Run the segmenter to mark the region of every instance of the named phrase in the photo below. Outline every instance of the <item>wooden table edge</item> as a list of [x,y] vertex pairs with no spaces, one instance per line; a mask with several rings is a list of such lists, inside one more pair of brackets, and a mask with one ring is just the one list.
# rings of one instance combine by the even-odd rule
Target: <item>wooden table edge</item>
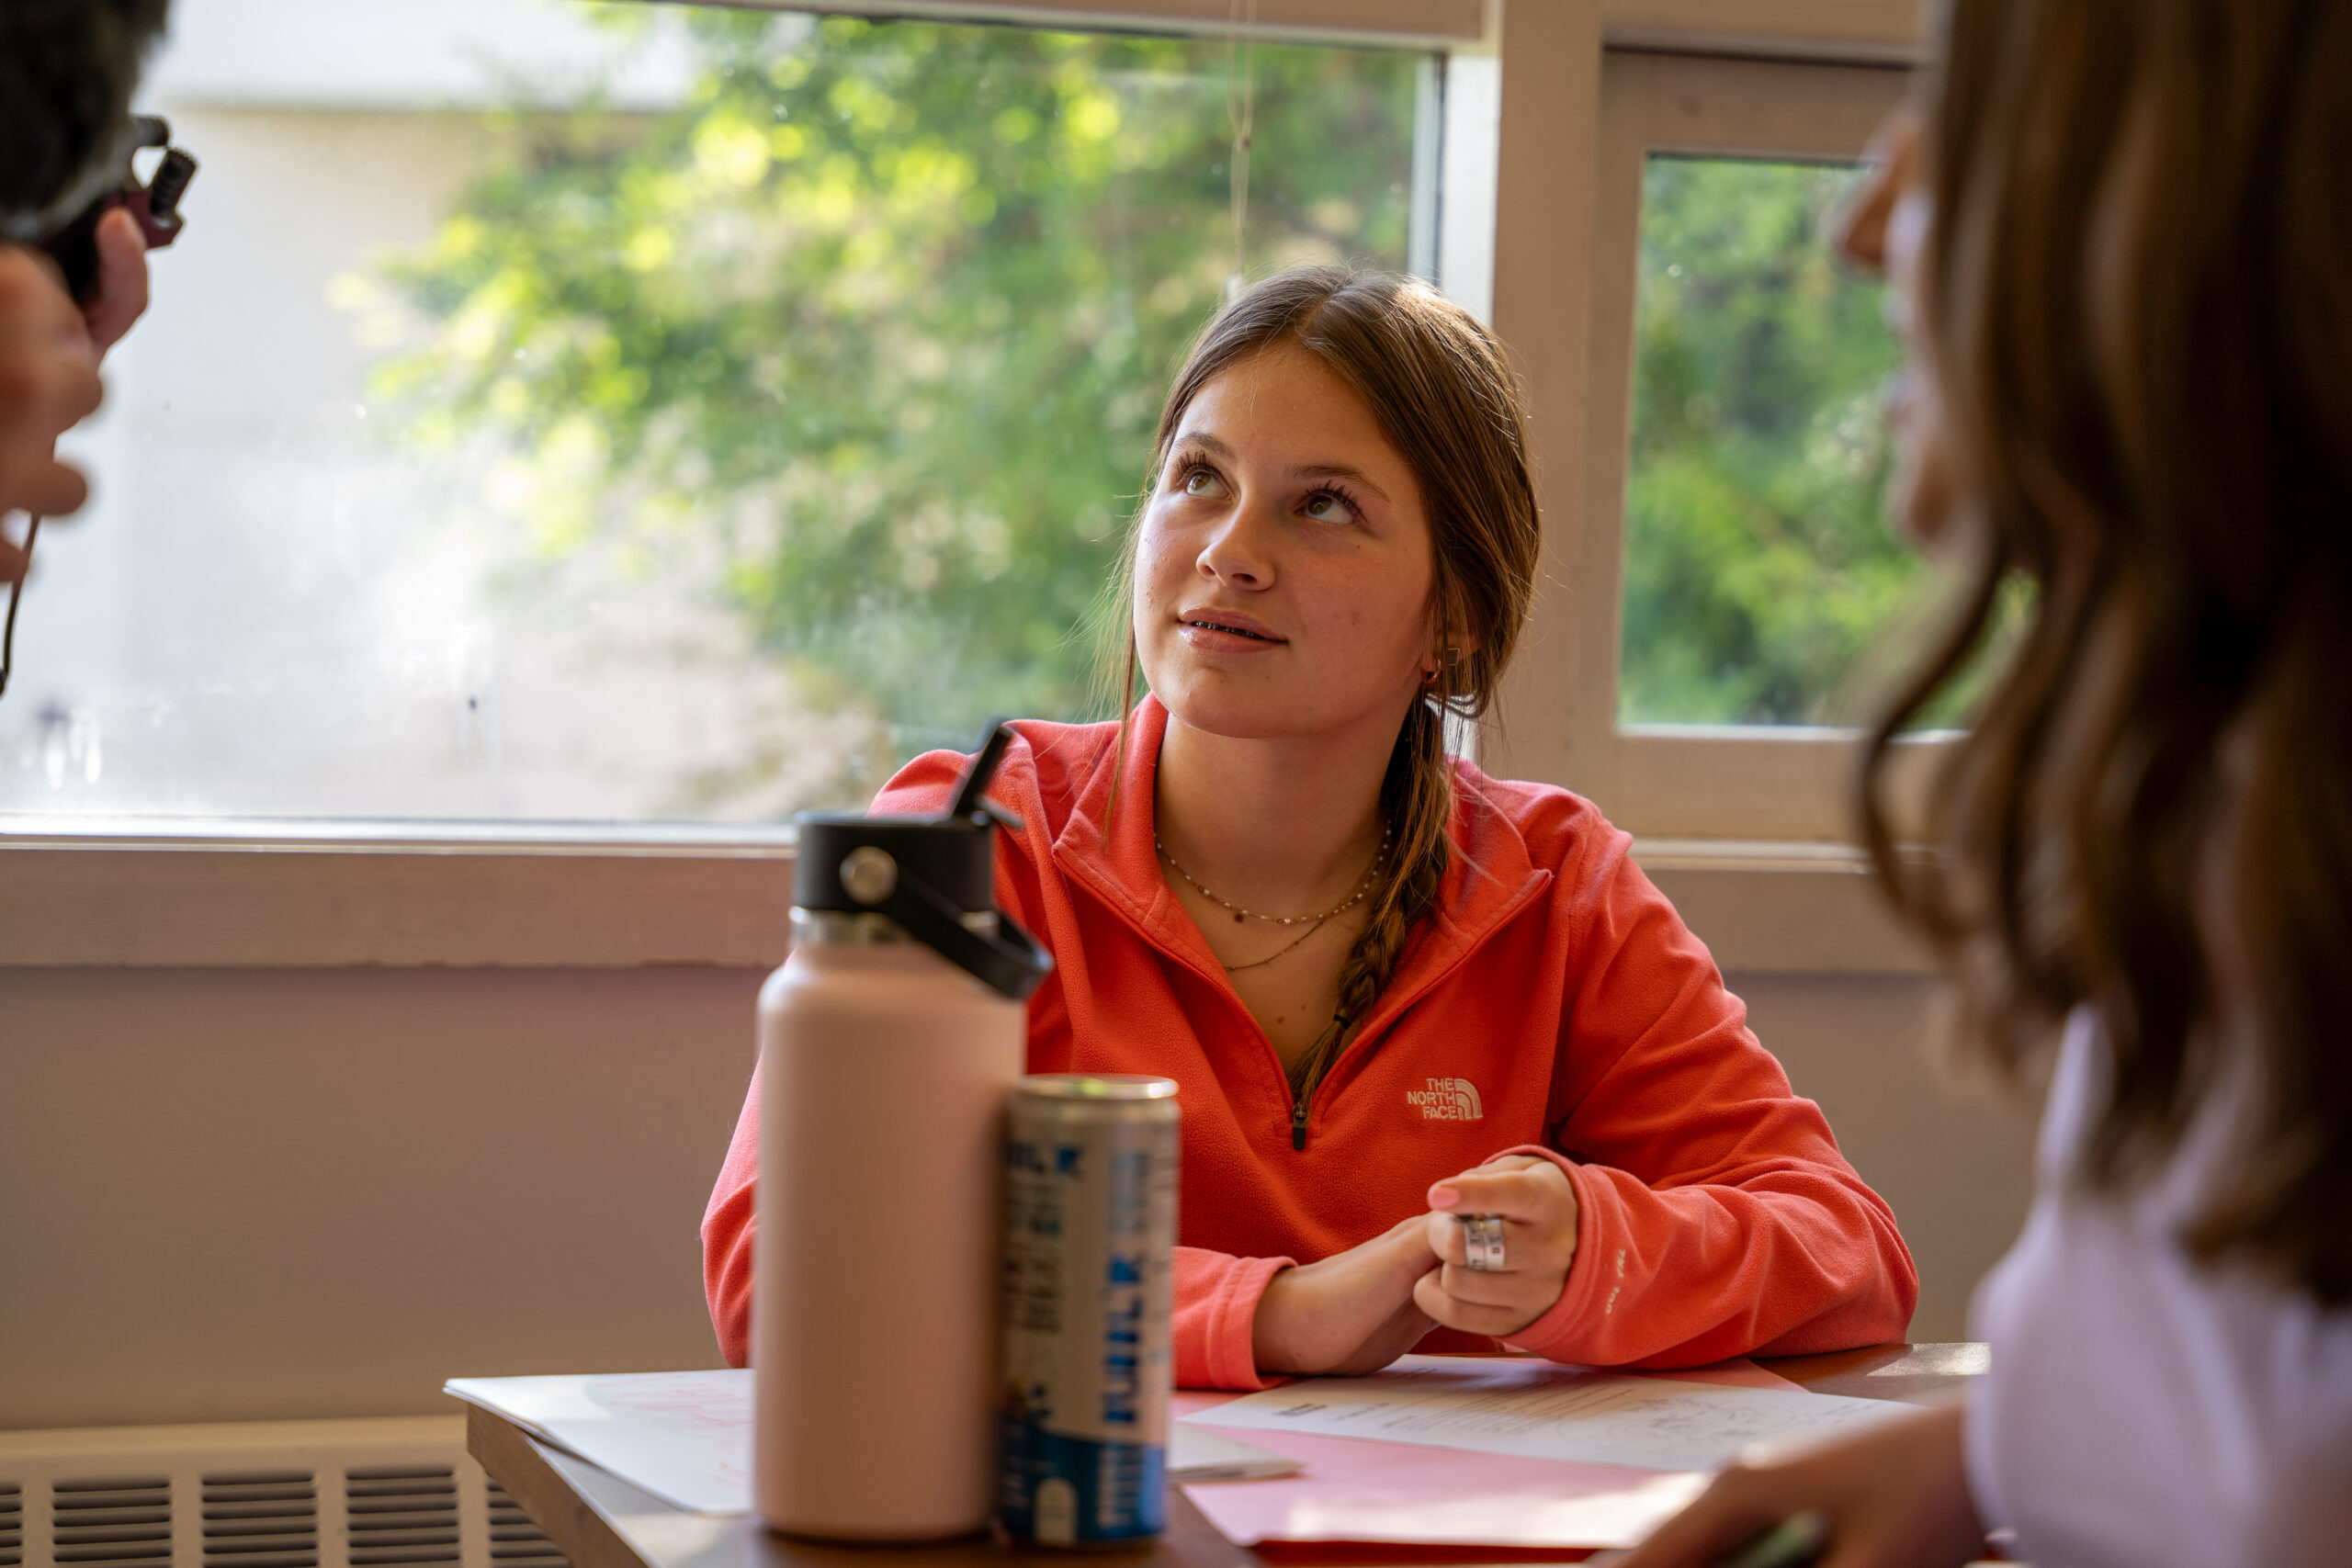
[[543,1447],[517,1424],[479,1405],[467,1405],[467,1450],[577,1568],[648,1568],[646,1560],[567,1478],[551,1464]]

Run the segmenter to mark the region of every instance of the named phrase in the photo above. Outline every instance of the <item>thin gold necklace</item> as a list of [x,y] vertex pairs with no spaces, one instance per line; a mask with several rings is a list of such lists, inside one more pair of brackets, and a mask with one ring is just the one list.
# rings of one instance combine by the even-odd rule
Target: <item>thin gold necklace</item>
[[1220,964],[1228,976],[1267,965],[1293,952],[1322,929],[1326,921],[1318,921],[1301,934],[1292,940],[1278,951],[1265,958],[1240,964]]
[[1387,854],[1394,830],[1385,827],[1381,845],[1360,884],[1346,900],[1322,913],[1291,917],[1275,917],[1256,913],[1220,897],[1192,876],[1155,835],[1155,849],[1177,875],[1204,898],[1233,913],[1237,924],[1250,919],[1285,927],[1300,924],[1320,925],[1361,902],[1372,889]]

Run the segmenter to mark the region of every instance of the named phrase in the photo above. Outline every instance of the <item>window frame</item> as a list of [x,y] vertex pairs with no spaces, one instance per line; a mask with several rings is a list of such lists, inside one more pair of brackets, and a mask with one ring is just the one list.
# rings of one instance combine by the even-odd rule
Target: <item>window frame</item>
[[[1859,739],[1852,730],[1811,727],[1621,725],[1618,716],[1639,242],[1645,171],[1653,153],[1833,161],[1851,158],[1909,88],[1910,70],[1898,64],[1757,60],[1609,47],[1600,74],[1585,415],[1569,471],[1574,493],[1547,495],[1548,528],[1571,543],[1564,569],[1548,573],[1522,664],[1535,669],[1521,678],[1488,744],[1505,772],[1553,777],[1593,799],[1617,824],[1640,837],[1821,843],[1849,840]],[[1916,822],[1927,779],[1948,740],[1903,741],[1893,783],[1898,819]]]
[[[1613,715],[1614,612],[1606,662],[1579,657],[1595,626],[1577,612],[1621,522],[1572,482],[1589,454],[1598,250],[1605,42],[1627,50],[1790,62],[1917,60],[1917,0],[824,0],[815,10],[1226,36],[1238,16],[1261,37],[1431,50],[1444,55],[1443,181],[1437,247],[1441,283],[1510,344],[1532,395],[1533,447],[1548,479],[1544,587],[1503,704],[1508,721],[1481,736],[1481,757],[1493,772],[1568,784],[1611,805],[1623,795],[1623,749],[1613,775],[1576,723],[1602,679]],[[770,965],[787,948],[791,833],[779,829],[18,818],[0,821],[0,967],[151,967]],[[1918,973],[1920,955],[1887,932],[1854,855],[1836,848],[1731,840],[1835,839],[1805,819],[1724,814],[1714,795],[1682,811],[1613,803],[1625,827],[1693,841],[1648,840],[1637,849],[1669,895],[1721,903],[1736,929],[1714,936],[1724,968]],[[1790,753],[1797,778],[1776,799],[1820,789],[1818,747]],[[1776,909],[1812,911],[1796,931]]]

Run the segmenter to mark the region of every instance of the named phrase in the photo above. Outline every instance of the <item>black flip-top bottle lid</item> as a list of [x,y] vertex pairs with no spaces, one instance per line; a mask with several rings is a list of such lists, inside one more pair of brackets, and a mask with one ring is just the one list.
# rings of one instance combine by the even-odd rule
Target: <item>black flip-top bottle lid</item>
[[[811,813],[799,816],[794,903],[805,910],[872,912],[888,879],[910,876],[918,877],[961,913],[985,912],[993,908],[993,822],[986,817],[937,818],[868,817],[849,813]],[[884,871],[879,860],[857,852],[871,848],[889,857],[889,870]]]
[[997,826],[1020,827],[1018,819],[984,802],[984,793],[1013,735],[1009,726],[994,725],[963,779],[946,813],[937,818],[878,818],[842,813],[805,813],[796,818],[799,830],[795,873],[795,906],[806,910],[882,914],[995,990],[1016,999],[1025,998],[1053,969],[1053,961],[1026,931],[1000,913],[992,930],[967,923],[966,916],[993,912],[993,838]]

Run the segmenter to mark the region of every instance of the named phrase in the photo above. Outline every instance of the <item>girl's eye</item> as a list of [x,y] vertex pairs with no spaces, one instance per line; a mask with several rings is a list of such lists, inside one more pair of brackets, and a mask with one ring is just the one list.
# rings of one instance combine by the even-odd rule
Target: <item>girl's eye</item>
[[1203,467],[1194,467],[1184,473],[1181,485],[1182,493],[1192,498],[1220,498],[1224,492],[1223,482],[1214,471]]
[[1356,519],[1356,509],[1344,494],[1331,490],[1321,490],[1308,496],[1302,507],[1302,513],[1313,521],[1335,524],[1353,523]]

